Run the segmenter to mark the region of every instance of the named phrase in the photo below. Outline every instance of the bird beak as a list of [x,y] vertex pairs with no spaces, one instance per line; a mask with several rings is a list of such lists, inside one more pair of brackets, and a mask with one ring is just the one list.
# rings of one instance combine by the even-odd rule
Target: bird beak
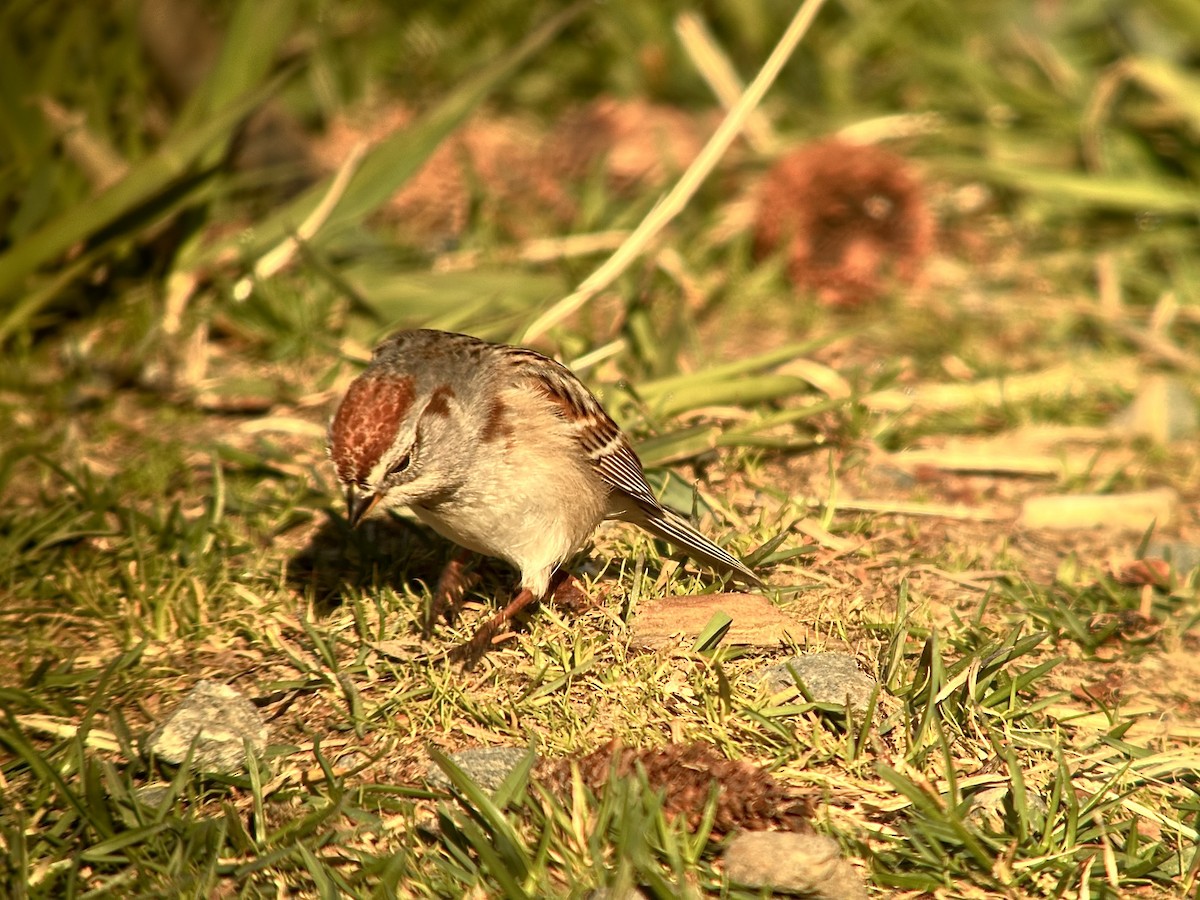
[[361,491],[356,486],[351,485],[346,490],[347,517],[351,527],[356,527],[359,523],[376,504],[380,495]]

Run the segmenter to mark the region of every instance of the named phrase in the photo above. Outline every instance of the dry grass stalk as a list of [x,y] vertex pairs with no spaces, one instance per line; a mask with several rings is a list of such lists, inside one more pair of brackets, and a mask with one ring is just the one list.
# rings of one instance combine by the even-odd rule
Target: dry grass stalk
[[945,384],[927,383],[900,390],[890,389],[866,395],[861,402],[876,412],[894,412],[909,411],[925,413],[954,411],[976,406],[993,406],[1028,403],[1039,398],[1060,397],[1080,397],[1099,392],[1117,390],[1132,392],[1139,382],[1141,370],[1136,360],[1129,358],[1102,358],[1081,357],[1063,364],[1039,371],[992,378],[969,384]]
[[[731,61],[709,30],[701,16],[691,10],[678,15],[675,24],[676,34],[696,69],[706,81],[723,108],[730,111],[744,92],[744,87]],[[748,113],[744,127],[745,138],[755,152],[765,156],[773,155],[780,144],[770,122],[759,108]]]
[[620,275],[632,261],[642,254],[662,229],[681,211],[741,130],[748,115],[756,108],[800,41],[825,0],[805,0],[754,80],[741,97],[736,107],[730,111],[701,153],[668,194],[646,217],[622,247],[580,285],[575,292],[561,300],[540,316],[526,330],[522,340],[526,343],[532,342],[576,312]]

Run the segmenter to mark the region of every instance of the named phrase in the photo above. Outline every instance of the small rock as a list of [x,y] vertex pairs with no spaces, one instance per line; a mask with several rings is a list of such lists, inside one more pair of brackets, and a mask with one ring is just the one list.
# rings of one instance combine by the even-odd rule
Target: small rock
[[[980,790],[971,799],[971,803],[964,817],[965,821],[981,829],[1000,834],[1007,833],[1004,824],[1007,813],[1004,805],[1010,794],[1010,787],[1006,784]],[[1048,808],[1043,798],[1027,789],[1025,793],[1026,807],[1044,816]]]
[[1153,375],[1146,379],[1129,407],[1114,417],[1111,428],[1147,437],[1159,443],[1165,444],[1195,435],[1200,428],[1200,418],[1195,400],[1188,390],[1178,379],[1165,375]]
[[157,809],[171,791],[171,785],[166,782],[152,782],[137,786],[133,791],[133,796],[138,803],[149,808]]
[[649,900],[649,896],[644,891],[637,887],[625,889],[614,889],[606,887],[601,887],[594,890],[587,896],[587,900]]
[[808,693],[815,702],[845,706],[848,699],[851,707],[861,710],[867,708],[877,683],[860,669],[855,658],[849,654],[833,651],[801,655],[759,670],[756,675],[769,693],[777,693],[796,684],[789,668],[802,680]]
[[916,487],[918,483],[917,478],[910,472],[898,466],[887,464],[873,466],[870,472],[874,479],[890,487],[906,490],[910,490]]
[[[478,747],[466,749],[450,754],[449,758],[473,780],[477,785],[487,791],[495,791],[525,758],[528,752],[528,748],[518,747]],[[430,764],[426,774],[426,780],[431,787],[441,789],[449,789],[451,782],[442,769],[435,764]]]
[[842,858],[839,846],[831,839],[821,835],[784,832],[747,832],[734,837],[724,852],[726,874],[731,882],[754,888],[766,888],[774,891],[805,894],[821,900],[865,900],[867,894],[862,879],[852,866]]
[[171,764],[182,764],[195,744],[191,762],[196,771],[234,773],[246,770],[246,753],[244,742],[248,740],[254,756],[261,758],[267,746],[268,730],[257,709],[237,691],[227,685],[204,679],[197,684],[151,734],[144,745],[145,751]]
[[1178,516],[1180,501],[1178,494],[1170,487],[1140,492],[1105,495],[1045,495],[1026,498],[1017,524],[1026,528],[1042,528],[1060,530],[1085,529],[1102,526],[1111,529],[1142,532],[1154,524],[1161,528],[1173,523]]
[[802,637],[802,627],[792,620],[762,595],[741,593],[725,593],[665,597],[650,600],[640,605],[631,622],[631,645],[648,649],[657,649],[675,645],[681,637],[685,644],[696,639],[716,613],[723,612],[733,620],[723,641],[725,645],[776,647],[788,637]]
[[1161,559],[1169,563],[1176,574],[1181,577],[1186,577],[1194,570],[1200,567],[1200,545],[1193,544],[1183,541],[1172,541],[1156,539],[1151,539],[1147,544],[1142,559]]

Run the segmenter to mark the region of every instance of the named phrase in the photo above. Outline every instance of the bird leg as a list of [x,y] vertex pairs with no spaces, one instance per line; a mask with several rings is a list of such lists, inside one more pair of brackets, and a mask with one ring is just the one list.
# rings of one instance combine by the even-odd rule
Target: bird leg
[[[481,626],[468,641],[451,651],[450,658],[457,661],[463,661],[466,668],[471,669],[494,642],[501,628],[528,606],[540,599],[527,589],[521,589],[506,606]],[[546,595],[553,595],[570,576],[564,571],[555,571],[551,577]]]
[[432,595],[422,628],[422,635],[426,640],[430,637],[438,620],[444,617],[448,623],[452,622],[467,590],[477,582],[479,577],[476,573],[469,571],[468,567],[474,555],[471,551],[464,549],[457,549],[442,571]]

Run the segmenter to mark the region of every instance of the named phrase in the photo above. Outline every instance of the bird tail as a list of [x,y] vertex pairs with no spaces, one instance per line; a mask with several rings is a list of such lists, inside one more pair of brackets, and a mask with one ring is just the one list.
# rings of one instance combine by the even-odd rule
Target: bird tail
[[650,510],[644,509],[639,505],[632,515],[623,516],[657,537],[684,550],[690,555],[718,571],[729,572],[740,580],[760,588],[765,586],[763,581],[738,559],[699,533],[682,517],[662,507]]

